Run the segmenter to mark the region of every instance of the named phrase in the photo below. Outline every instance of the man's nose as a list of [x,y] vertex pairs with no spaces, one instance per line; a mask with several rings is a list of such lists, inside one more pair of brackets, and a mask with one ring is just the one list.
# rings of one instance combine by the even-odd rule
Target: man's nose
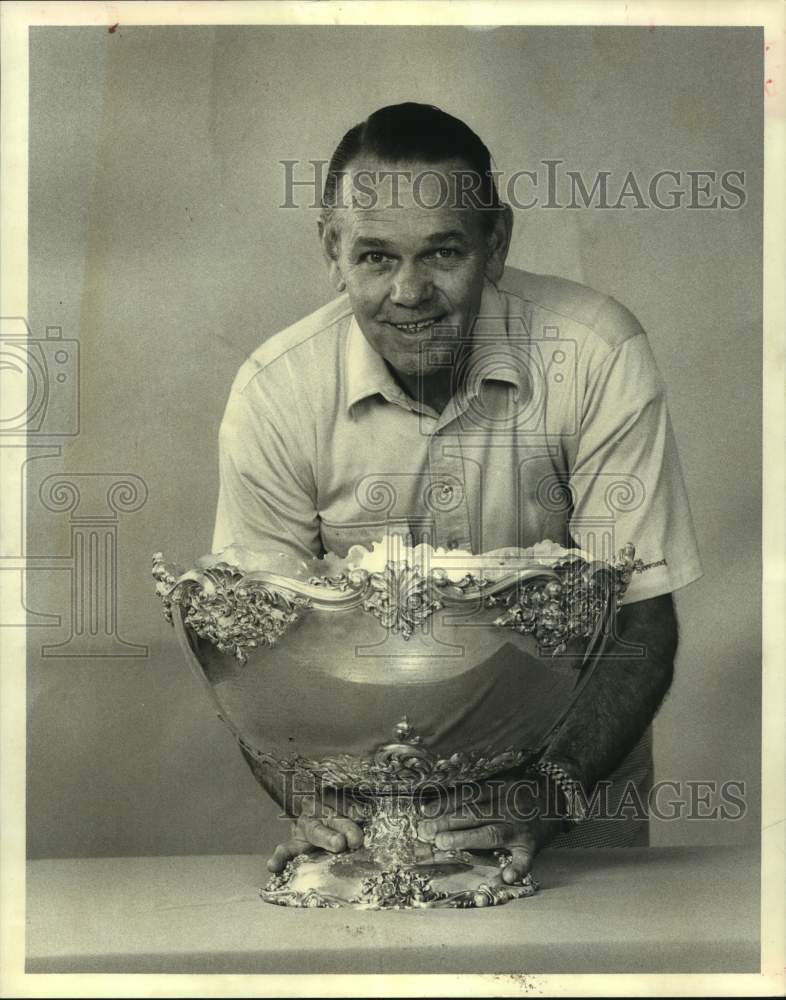
[[429,275],[413,264],[402,264],[395,274],[390,294],[391,301],[397,305],[411,308],[417,306],[432,295],[433,287]]

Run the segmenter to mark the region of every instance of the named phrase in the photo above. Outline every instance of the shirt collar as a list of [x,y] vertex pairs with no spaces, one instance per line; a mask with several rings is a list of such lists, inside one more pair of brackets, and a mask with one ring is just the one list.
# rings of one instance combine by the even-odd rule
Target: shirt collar
[[479,392],[481,384],[486,381],[499,381],[514,385],[519,392],[521,387],[520,364],[516,363],[515,348],[511,342],[508,310],[505,301],[496,286],[486,280],[482,296],[480,309],[473,330],[473,340],[468,371],[473,377],[466,391],[471,394]]
[[405,402],[406,395],[393,378],[382,357],[371,345],[362,332],[354,315],[351,320],[347,342],[346,373],[346,406],[348,410],[363,399],[379,394],[391,402]]
[[[509,345],[508,320],[504,303],[497,288],[487,280],[482,295],[480,308],[473,332],[473,342],[468,369],[474,376],[466,390],[469,395],[477,394],[484,381],[500,381],[508,383],[520,390],[520,372],[509,350],[500,350],[500,344]],[[389,401],[405,405],[410,409],[408,397],[398,385],[386,365],[383,358],[369,343],[353,314],[347,340],[346,374],[346,405],[347,411],[363,399],[379,394]]]

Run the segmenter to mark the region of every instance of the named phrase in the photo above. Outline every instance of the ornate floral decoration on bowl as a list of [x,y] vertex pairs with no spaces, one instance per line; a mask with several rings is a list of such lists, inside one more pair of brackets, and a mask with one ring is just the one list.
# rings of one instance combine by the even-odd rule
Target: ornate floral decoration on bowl
[[266,768],[291,778],[348,790],[356,798],[365,829],[365,847],[344,857],[310,855],[294,861],[261,892],[264,900],[282,905],[390,907],[483,906],[531,895],[537,887],[531,878],[514,887],[501,882],[498,866],[466,855],[436,858],[432,847],[418,842],[417,820],[427,795],[528,767],[580,697],[607,637],[632,573],[642,568],[629,544],[613,565],[547,541],[527,550],[505,550],[480,555],[409,545],[390,535],[368,550],[356,545],[343,560],[335,556],[304,562],[276,553],[255,553],[236,547],[202,558],[187,573],[154,555],[153,574],[166,619],[174,625],[181,648],[261,782]]
[[[479,556],[422,545],[410,549],[393,536],[376,543],[371,551],[355,545],[342,564],[333,556],[296,566],[323,571],[310,573],[304,581],[264,569],[280,560],[234,547],[199,561],[199,568],[188,572],[165,563],[161,552],[153,556],[153,573],[168,621],[174,603],[186,609],[186,623],[196,634],[215,643],[220,652],[232,652],[243,663],[249,650],[274,643],[297,618],[298,610],[315,606],[345,610],[359,606],[375,615],[381,625],[406,639],[439,608],[481,599],[490,607],[499,607],[502,613],[494,622],[534,636],[543,647],[561,654],[570,638],[590,637],[607,602],[610,586],[619,604],[634,571],[642,567],[631,544],[621,550],[616,566],[591,560],[580,550],[568,550],[548,540],[528,550],[503,550]],[[392,547],[398,558],[388,558]]]

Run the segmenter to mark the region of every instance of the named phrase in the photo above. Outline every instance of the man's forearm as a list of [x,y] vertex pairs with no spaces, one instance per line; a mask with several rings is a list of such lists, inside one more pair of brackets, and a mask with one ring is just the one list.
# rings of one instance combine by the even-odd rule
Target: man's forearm
[[643,647],[643,656],[625,655],[625,647],[618,641],[610,640],[575,708],[551,742],[545,753],[547,759],[563,766],[588,789],[615,769],[633,748],[649,725],[671,684],[677,644],[677,624],[671,594],[623,607],[618,615],[616,632],[620,639]]

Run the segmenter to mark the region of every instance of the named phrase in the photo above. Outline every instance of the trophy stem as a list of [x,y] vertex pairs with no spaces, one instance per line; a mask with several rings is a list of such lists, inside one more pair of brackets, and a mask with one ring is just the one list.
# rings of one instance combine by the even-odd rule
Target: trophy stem
[[419,841],[417,827],[419,815],[416,801],[412,796],[392,794],[388,795],[369,796],[365,799],[370,814],[364,825],[364,846],[367,850],[370,861],[384,868],[413,866],[418,858],[417,846]]

